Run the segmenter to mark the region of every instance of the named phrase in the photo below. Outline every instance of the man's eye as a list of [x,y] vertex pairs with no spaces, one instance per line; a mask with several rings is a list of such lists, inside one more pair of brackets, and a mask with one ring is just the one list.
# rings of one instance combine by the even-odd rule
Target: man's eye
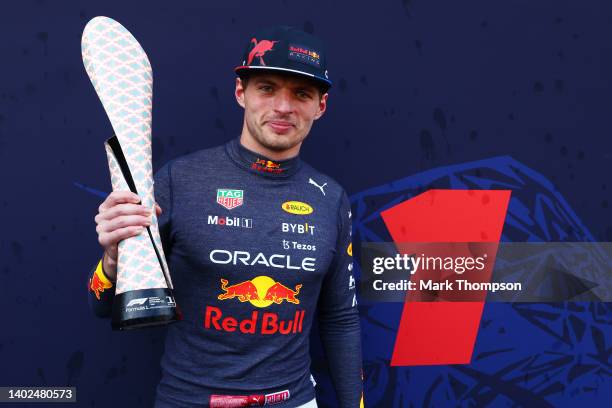
[[298,97],[306,99],[306,98],[310,98],[310,94],[308,92],[304,91],[298,91],[297,93]]
[[268,85],[262,85],[258,88],[262,91],[265,92],[270,92],[272,91],[272,87]]

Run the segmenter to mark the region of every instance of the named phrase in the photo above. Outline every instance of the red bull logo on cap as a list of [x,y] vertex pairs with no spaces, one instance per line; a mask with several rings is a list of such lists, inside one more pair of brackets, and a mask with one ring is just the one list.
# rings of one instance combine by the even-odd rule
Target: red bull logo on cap
[[264,63],[263,57],[267,51],[273,51],[274,44],[280,41],[267,40],[263,40],[257,41],[256,38],[252,38],[250,43],[255,44],[249,53],[247,62],[246,63],[247,66],[250,66],[253,61],[255,57],[258,57],[261,66],[266,66],[265,61]]
[[321,62],[320,53],[308,47],[294,44],[289,44],[289,52],[288,56],[290,60],[296,61],[309,64],[318,68],[322,67],[321,66]]

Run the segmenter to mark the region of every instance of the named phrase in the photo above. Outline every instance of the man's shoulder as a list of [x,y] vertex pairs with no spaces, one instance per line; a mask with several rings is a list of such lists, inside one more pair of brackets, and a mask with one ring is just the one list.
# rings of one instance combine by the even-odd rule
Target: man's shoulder
[[172,173],[206,168],[216,166],[225,159],[225,148],[223,144],[218,146],[202,149],[179,156],[167,162],[160,170],[169,168]]
[[345,194],[345,190],[339,182],[330,176],[316,169],[308,163],[303,162],[303,167],[300,175],[302,179],[301,181],[307,185],[324,196],[331,199],[331,201],[337,202],[341,199],[343,194]]

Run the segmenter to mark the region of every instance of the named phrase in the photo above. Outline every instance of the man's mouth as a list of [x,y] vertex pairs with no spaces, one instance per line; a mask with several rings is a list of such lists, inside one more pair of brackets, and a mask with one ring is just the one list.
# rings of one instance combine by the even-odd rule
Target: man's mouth
[[271,120],[266,123],[273,129],[271,130],[273,130],[278,133],[284,133],[286,132],[294,126],[291,122],[275,120]]

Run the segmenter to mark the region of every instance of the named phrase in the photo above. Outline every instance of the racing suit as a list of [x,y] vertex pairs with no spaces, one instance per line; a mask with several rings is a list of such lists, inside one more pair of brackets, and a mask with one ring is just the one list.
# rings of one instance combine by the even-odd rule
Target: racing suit
[[[358,408],[362,392],[361,369],[361,346],[355,282],[352,272],[351,213],[346,193],[336,182],[315,170],[298,157],[277,163],[248,150],[236,138],[225,145],[192,153],[169,162],[155,174],[155,198],[164,211],[159,220],[160,233],[173,282],[175,299],[182,313],[181,321],[169,325],[161,364],[162,377],[157,389],[156,407],[176,406],[237,407],[270,404],[280,407],[295,407],[315,399],[314,382],[310,374],[309,331],[316,315],[339,402],[342,407]],[[90,304],[95,314],[104,317],[110,315],[114,286],[107,279],[104,288],[90,286]],[[97,272],[104,279],[100,265]]]

